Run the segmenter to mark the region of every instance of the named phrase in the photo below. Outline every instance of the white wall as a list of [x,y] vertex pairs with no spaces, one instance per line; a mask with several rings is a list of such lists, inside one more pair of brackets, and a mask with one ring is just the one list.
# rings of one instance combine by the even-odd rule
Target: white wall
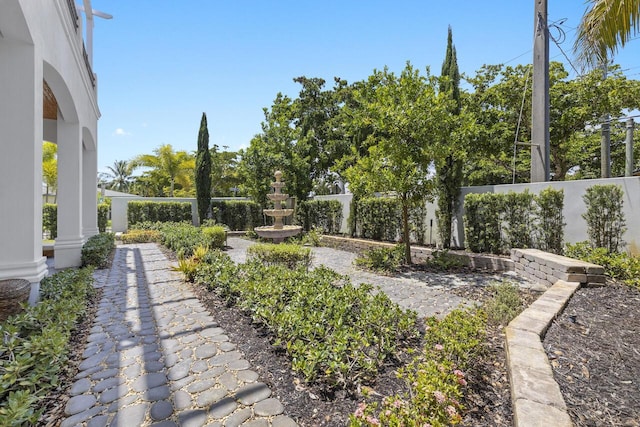
[[[526,189],[535,194],[546,188],[563,189],[564,193],[564,207],[563,214],[566,225],[564,231],[564,242],[573,243],[580,241],[588,240],[586,221],[581,216],[587,211],[583,198],[588,188],[594,185],[619,185],[624,193],[624,204],[623,209],[626,221],[627,230],[623,236],[628,250],[635,254],[640,253],[640,177],[624,177],[619,178],[550,182],[527,184],[520,184],[474,187],[463,187],[461,193],[461,207],[466,194],[487,192],[504,193],[511,191],[522,192]],[[458,226],[455,234],[462,247],[464,244],[464,234],[462,218],[464,211],[464,207],[457,217]]]

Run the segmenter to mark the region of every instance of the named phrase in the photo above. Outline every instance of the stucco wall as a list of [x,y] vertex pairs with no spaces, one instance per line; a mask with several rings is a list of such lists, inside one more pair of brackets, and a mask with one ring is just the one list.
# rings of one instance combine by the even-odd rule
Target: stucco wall
[[[526,189],[535,194],[546,188],[563,189],[564,193],[564,208],[563,213],[565,222],[564,235],[564,242],[573,243],[588,239],[586,223],[581,214],[587,212],[583,197],[589,187],[596,185],[619,185],[624,193],[624,204],[623,209],[626,221],[627,230],[623,237],[627,245],[627,249],[636,254],[640,252],[640,177],[625,177],[617,178],[538,183],[471,187],[463,187],[461,193],[461,207],[466,194],[487,192],[504,193],[511,191],[522,192]],[[460,243],[460,247],[464,245],[464,235],[462,217],[465,210],[461,210],[457,218],[458,226],[455,233]]]
[[[627,249],[635,254],[640,253],[640,177],[617,178],[524,184],[466,187],[462,187],[460,201],[461,210],[454,220],[453,245],[457,247],[464,247],[464,227],[463,223],[464,207],[464,198],[467,194],[488,192],[505,193],[510,191],[522,192],[526,189],[535,194],[546,188],[563,189],[564,193],[564,208],[563,213],[565,222],[564,235],[564,241],[570,243],[588,240],[586,223],[582,216],[586,209],[583,197],[589,187],[596,185],[620,185],[624,193],[624,205],[623,209],[626,221],[626,231],[623,237],[627,245]],[[437,202],[427,202],[426,228],[426,243],[438,241],[436,215],[437,207]],[[348,233],[348,220],[352,194],[340,195],[316,196],[317,200],[339,200],[343,206],[343,220],[341,228],[341,233]]]

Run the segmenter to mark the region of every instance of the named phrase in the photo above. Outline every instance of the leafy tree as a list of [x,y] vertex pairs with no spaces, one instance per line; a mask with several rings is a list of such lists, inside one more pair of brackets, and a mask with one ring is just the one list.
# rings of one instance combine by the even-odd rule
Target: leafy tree
[[196,157],[195,170],[196,194],[199,219],[202,224],[207,217],[210,211],[211,193],[211,172],[212,166],[211,157],[209,149],[209,137],[206,114],[203,111],[198,137],[198,141]]
[[195,162],[193,156],[185,151],[174,151],[170,144],[164,144],[154,150],[154,154],[147,154],[139,155],[131,161],[133,168],[145,167],[150,169],[143,172],[141,183],[142,182],[155,184],[154,192],[153,196],[161,196],[166,194],[170,197],[174,197],[174,192],[177,183],[184,194],[191,194],[192,188],[192,178],[194,174]]
[[128,192],[133,182],[132,169],[132,165],[128,162],[124,160],[115,160],[112,166],[106,166],[109,171],[101,175],[107,180],[107,187],[117,191]]
[[[46,188],[47,197],[50,191],[55,191],[57,187],[57,144],[47,141],[43,141],[42,164],[43,178]],[[55,204],[55,197],[54,202]]]
[[402,239],[405,244],[405,261],[411,263],[409,240],[409,209],[414,204],[433,194],[433,180],[428,168],[439,153],[439,143],[448,127],[451,102],[448,98],[438,96],[436,89],[436,80],[429,75],[423,76],[408,63],[399,77],[385,69],[374,73],[354,94],[366,108],[353,111],[352,123],[371,131],[367,138],[368,152],[345,171],[352,191],[359,196],[381,192],[393,193],[399,198],[402,208]]
[[223,196],[238,195],[242,181],[239,175],[238,169],[239,159],[239,153],[235,152],[227,151],[228,147],[223,145],[223,151],[219,151],[218,146],[214,144],[210,150],[212,163],[212,169],[211,173],[212,181],[212,195],[217,196]]
[[[446,154],[436,160],[436,184],[438,199],[438,212],[437,216],[440,239],[444,248],[449,248],[451,243],[452,229],[452,220],[458,209],[458,202],[462,180],[462,167],[466,149],[466,141],[452,139],[452,135],[446,135],[442,146],[447,148]],[[453,102],[450,107],[450,114],[457,116],[461,114],[462,106],[459,84],[460,78],[455,47],[452,41],[452,31],[449,25],[445,59],[442,66],[440,92],[451,97]]]
[[303,157],[296,148],[299,132],[292,124],[294,117],[294,103],[289,97],[278,93],[270,110],[264,108],[265,120],[262,124],[262,133],[253,137],[247,150],[240,151],[241,159],[239,166],[239,172],[243,181],[242,190],[263,206],[267,206],[267,199],[266,194],[271,191],[270,184],[273,180],[275,170],[281,170],[284,174],[283,179],[286,183],[285,192],[301,200],[305,200],[311,188],[311,168],[308,158]]
[[618,47],[624,47],[629,40],[638,33],[640,26],[640,0],[590,0],[591,6],[585,13],[578,28],[574,49],[578,56],[579,61],[584,65],[593,67],[607,62],[607,55],[613,56],[617,51]]
[[[640,82],[626,79],[617,66],[611,67],[606,80],[602,80],[602,70],[594,70],[582,77],[568,81],[568,74],[561,63],[551,62],[550,70],[550,154],[553,180],[564,180],[580,166],[586,164],[585,155],[592,152],[590,139],[599,126],[602,116],[606,114],[616,117],[623,116],[625,110],[638,108],[640,96]],[[530,66],[503,67],[498,65],[483,67],[475,77],[468,79],[476,91],[466,95],[465,102],[477,117],[480,132],[479,137],[474,143],[477,149],[469,153],[471,157],[466,165],[467,184],[474,185],[511,183],[513,178],[514,139],[525,142],[530,141],[531,129],[530,125],[531,87],[528,81]],[[529,175],[529,150],[517,146],[516,171],[516,182],[527,182]]]

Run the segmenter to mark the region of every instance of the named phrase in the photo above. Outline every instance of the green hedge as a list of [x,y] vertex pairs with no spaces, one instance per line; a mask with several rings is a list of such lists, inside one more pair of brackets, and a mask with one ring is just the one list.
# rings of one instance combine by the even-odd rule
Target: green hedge
[[192,212],[192,204],[189,202],[167,202],[145,201],[129,201],[127,213],[128,225],[131,226],[141,222],[178,222],[187,221],[191,223],[193,221]]
[[257,260],[267,266],[274,265],[282,265],[293,270],[300,267],[307,269],[311,266],[312,256],[310,248],[301,246],[296,244],[283,244],[261,243],[250,246],[247,250],[247,260]]
[[49,203],[43,205],[43,214],[42,223],[43,231],[48,231],[49,233],[50,239],[57,239],[57,204],[47,204]]
[[539,248],[550,252],[561,253],[564,229],[564,225],[562,213],[564,196],[562,190],[555,190],[548,188],[538,195],[534,195],[526,191],[522,193],[489,193],[469,194],[465,196],[464,205],[465,213],[464,217],[465,237],[466,248],[474,252],[484,252],[500,254],[507,252],[512,248]]
[[101,203],[97,205],[97,210],[98,218],[97,216],[98,226],[99,232],[102,233],[106,232],[109,217],[110,207],[109,203]]
[[212,201],[212,207],[215,213],[215,218],[217,223],[225,224],[231,230],[252,230],[256,227],[263,225],[262,207],[257,203],[252,201]]
[[[370,197],[358,199],[354,197],[352,201],[349,222],[351,236],[383,241],[397,242],[401,235],[402,225],[402,212],[400,200],[390,197]],[[426,231],[426,205],[424,201],[416,204],[409,210],[410,234],[410,241],[420,244],[425,243]]]
[[342,204],[337,200],[312,200],[299,202],[296,208],[295,217],[296,222],[302,226],[304,231],[309,231],[315,228],[323,233],[330,234],[339,234],[342,220]]
[[41,300],[36,306],[27,306],[23,312],[9,318],[0,325],[0,368],[0,425],[7,426],[37,425],[43,410],[37,407],[51,390],[59,386],[59,374],[68,361],[70,336],[79,321],[86,312],[88,299],[94,293],[92,269],[68,269],[51,276],[44,278],[41,283]]
[[103,268],[108,265],[109,257],[111,252],[115,246],[115,235],[112,233],[100,233],[89,238],[82,247],[81,254],[82,266],[93,266],[99,268]]

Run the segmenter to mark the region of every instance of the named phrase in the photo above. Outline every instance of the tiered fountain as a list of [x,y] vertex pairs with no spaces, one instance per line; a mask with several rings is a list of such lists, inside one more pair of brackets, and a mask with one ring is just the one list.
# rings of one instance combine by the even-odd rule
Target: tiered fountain
[[283,218],[292,215],[294,209],[282,209],[280,204],[288,198],[288,194],[281,193],[281,189],[286,185],[281,181],[282,175],[282,171],[276,171],[274,175],[276,181],[270,184],[274,189],[274,193],[266,195],[274,204],[274,209],[264,209],[263,213],[268,216],[274,218],[274,224],[270,226],[255,227],[254,230],[260,237],[271,239],[275,243],[280,243],[286,238],[299,234],[302,230],[302,226],[286,225],[283,224]]

